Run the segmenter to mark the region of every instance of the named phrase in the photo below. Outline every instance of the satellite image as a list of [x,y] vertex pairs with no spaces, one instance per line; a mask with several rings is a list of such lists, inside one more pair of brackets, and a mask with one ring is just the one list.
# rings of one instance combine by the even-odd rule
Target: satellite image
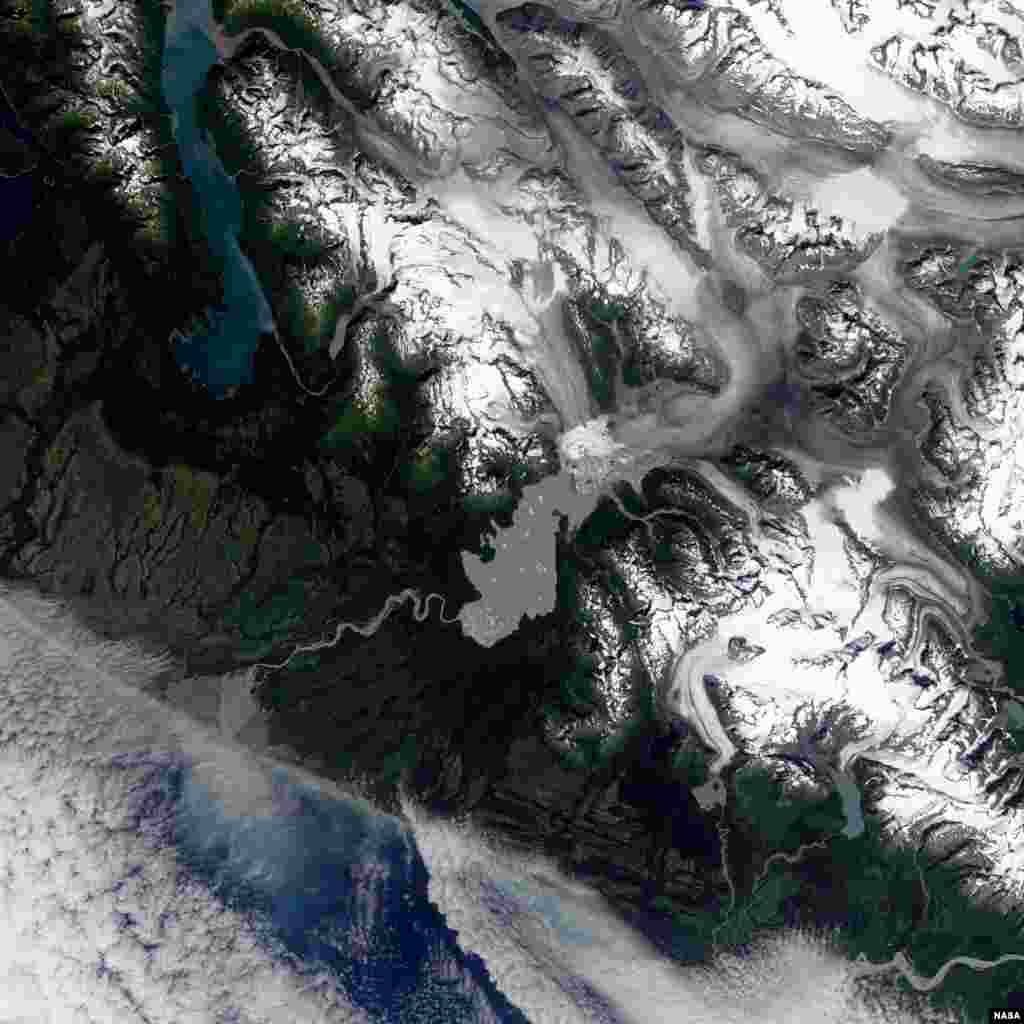
[[1024,1021],[1024,8],[1018,0],[254,0],[0,0],[0,819],[0,1024],[856,1024]]

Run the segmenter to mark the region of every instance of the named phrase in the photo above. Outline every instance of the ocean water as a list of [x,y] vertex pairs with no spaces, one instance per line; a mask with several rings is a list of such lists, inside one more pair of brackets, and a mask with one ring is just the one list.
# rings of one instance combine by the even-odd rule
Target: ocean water
[[409,803],[400,816],[382,813],[360,797],[255,750],[243,748],[145,693],[170,664],[161,654],[99,640],[54,603],[8,588],[0,598],[0,1021],[28,1024],[90,1024],[94,1021],[241,1024],[260,1022],[588,1022],[871,1021],[883,1019],[861,1001],[849,963],[832,951],[824,938],[795,934],[709,968],[675,964],[609,910],[600,896],[543,859],[523,857],[465,826],[430,819]]

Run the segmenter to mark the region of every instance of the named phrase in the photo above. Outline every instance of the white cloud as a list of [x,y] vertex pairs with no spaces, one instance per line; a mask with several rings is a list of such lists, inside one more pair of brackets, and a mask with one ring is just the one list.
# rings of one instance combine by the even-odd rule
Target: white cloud
[[797,932],[777,935],[746,958],[721,957],[712,969],[702,966],[683,967],[662,957],[646,940],[616,917],[597,893],[566,877],[547,859],[511,853],[467,827],[458,828],[429,819],[407,805],[420,849],[431,873],[430,893],[466,943],[482,956],[499,985],[535,1024],[679,1024],[729,1024],[752,1021],[762,1024],[800,1024],[803,1020],[869,1024],[892,1018],[893,1007],[869,1003],[854,977],[856,966],[833,950],[827,937]]
[[[464,951],[481,955],[498,987],[537,1024],[751,1020],[770,1021],[876,1020],[857,997],[851,965],[820,941],[794,934],[747,961],[721,962],[714,973],[672,964],[614,916],[596,893],[558,873],[551,865],[499,850],[455,825],[428,822],[407,808],[411,828],[295,768],[274,764],[138,692],[167,662],[127,646],[100,643],[51,606],[22,592],[2,591],[0,605],[0,1020],[4,1024],[251,1024],[386,1021],[492,1021],[521,1019],[487,989],[490,982]],[[356,964],[380,986],[395,955],[412,964],[405,996],[358,984]],[[430,871],[428,901],[416,848]],[[455,1009],[466,996],[468,1016]]]
[[[198,782],[190,778],[187,723],[127,686],[162,668],[162,662],[129,649],[95,644],[75,657],[86,636],[23,596],[0,602],[0,976],[0,1021],[64,1024],[153,1021],[240,1024],[285,1020],[320,1024],[370,1019],[353,1009],[332,979],[301,974],[272,953],[252,920],[224,906],[204,884],[184,871],[169,833],[178,812],[177,783],[198,802]],[[206,761],[208,781],[251,784],[260,776],[250,755],[223,747],[224,759]],[[258,803],[269,799],[264,785]]]
[[[344,1024],[374,1020],[457,1021],[462,994],[475,1006],[470,1020],[496,1020],[437,912],[415,892],[414,845],[399,821],[293,767],[285,768],[237,745],[136,690],[166,668],[166,661],[128,646],[101,643],[50,605],[23,593],[3,591],[0,602],[0,1023],[163,1024]],[[411,973],[410,984],[389,986],[389,965],[397,954]],[[408,936],[402,935],[402,897],[408,897],[416,919]],[[359,960],[369,981],[360,988],[351,968]]]

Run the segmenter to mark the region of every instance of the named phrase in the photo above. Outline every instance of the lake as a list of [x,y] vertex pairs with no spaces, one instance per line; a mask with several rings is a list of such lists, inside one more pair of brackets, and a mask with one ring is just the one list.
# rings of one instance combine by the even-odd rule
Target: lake
[[242,202],[235,181],[228,175],[198,123],[195,101],[219,55],[207,32],[213,23],[209,0],[179,0],[167,20],[161,81],[164,98],[171,111],[174,135],[184,172],[192,184],[206,226],[208,243],[223,272],[224,293],[222,302],[215,308],[208,308],[202,326],[192,334],[174,331],[175,354],[178,364],[217,399],[228,397],[253,378],[253,359],[262,334],[277,333],[273,314],[253,267],[237,242],[242,222]]

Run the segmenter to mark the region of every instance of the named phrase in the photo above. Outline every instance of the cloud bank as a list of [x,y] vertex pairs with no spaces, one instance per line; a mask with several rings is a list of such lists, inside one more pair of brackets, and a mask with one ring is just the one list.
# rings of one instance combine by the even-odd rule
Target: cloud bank
[[545,862],[504,851],[463,827],[429,820],[409,805],[406,823],[301,771],[239,747],[141,692],[170,662],[128,644],[108,644],[77,625],[59,606],[22,591],[5,589],[0,601],[0,1022],[22,1024],[336,1022],[589,1022],[864,1021],[885,1019],[863,984],[824,939],[800,934],[777,939],[745,958],[722,959],[713,969],[672,964],[608,910],[601,899]]

